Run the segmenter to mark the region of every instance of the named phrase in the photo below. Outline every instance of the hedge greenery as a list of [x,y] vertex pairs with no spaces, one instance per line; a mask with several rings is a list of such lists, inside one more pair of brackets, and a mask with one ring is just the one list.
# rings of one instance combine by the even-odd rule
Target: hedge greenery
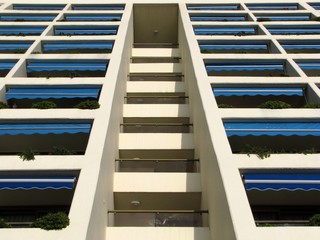
[[46,230],[58,230],[62,229],[66,227],[71,223],[67,214],[63,212],[57,212],[55,213],[48,213],[48,214],[36,219],[35,222],[32,223],[30,227],[35,228],[40,228]]

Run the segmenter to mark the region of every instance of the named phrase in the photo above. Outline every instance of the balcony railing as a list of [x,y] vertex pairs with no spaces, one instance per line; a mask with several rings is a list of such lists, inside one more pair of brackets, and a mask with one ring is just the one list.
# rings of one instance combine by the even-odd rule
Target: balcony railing
[[119,227],[131,226],[134,227],[202,227],[206,226],[207,221],[207,217],[208,211],[178,210],[146,210],[142,211],[118,210],[108,210],[109,220],[110,223],[113,219],[114,226]]

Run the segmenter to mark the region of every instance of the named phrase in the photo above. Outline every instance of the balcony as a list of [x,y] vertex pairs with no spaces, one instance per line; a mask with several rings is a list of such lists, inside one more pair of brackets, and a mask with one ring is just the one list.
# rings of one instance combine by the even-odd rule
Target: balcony
[[35,10],[39,11],[56,10],[63,10],[66,5],[64,4],[13,4],[12,7],[13,10]]
[[84,11],[82,10],[95,11],[99,10],[103,11],[108,10],[113,10],[117,11],[124,10],[125,6],[124,4],[72,4],[71,8],[73,9],[71,10],[77,10]]
[[56,108],[73,108],[78,104],[83,101],[89,100],[93,100],[98,101],[100,96],[101,86],[91,85],[55,85],[46,86],[36,85],[29,86],[27,85],[21,86],[15,85],[17,86],[7,86],[7,90],[5,96],[7,103],[10,107],[19,108],[31,108],[33,104],[42,101],[50,101],[56,104]]
[[[70,154],[84,154],[86,149],[92,125],[92,121],[72,120],[64,121],[60,120],[48,120],[44,121],[36,120],[18,120],[10,120],[0,122],[0,139],[2,143],[0,147],[0,155],[14,155],[22,153],[29,149],[33,151],[35,155],[42,154],[46,155],[49,154],[58,154],[64,150]],[[60,149],[62,151],[55,151]]]
[[54,20],[57,15],[58,14],[0,14],[0,21],[5,22],[30,22],[45,21],[49,22]]
[[40,36],[44,30],[45,30],[46,26],[24,26],[20,25],[10,26],[6,26],[2,25],[1,27],[0,25],[0,36]]
[[85,40],[81,41],[46,41],[42,42],[42,53],[51,54],[56,54],[60,53],[62,54],[66,54],[73,53],[71,54],[84,53],[99,53],[104,54],[111,53],[113,48],[114,42],[115,41],[107,41],[101,40],[103,41],[95,40],[90,41],[88,40]]
[[286,62],[282,60],[239,60],[238,61],[234,60],[213,60],[209,59],[205,61],[205,65],[208,76],[255,76],[260,77],[258,76],[265,77],[287,77],[288,75],[286,64]]
[[46,78],[67,77],[71,78],[78,77],[104,77],[106,73],[108,65],[108,60],[74,60],[70,59],[68,60],[64,59],[58,60],[49,60],[44,59],[40,60],[27,60],[27,64],[26,68],[27,72],[27,77]]
[[187,4],[187,8],[188,10],[197,11],[209,11],[207,10],[216,11],[221,11],[236,10],[240,10],[240,4]]
[[284,169],[280,170],[275,169],[271,170],[269,169],[264,171],[252,170],[244,170],[242,176],[248,199],[251,206],[252,213],[257,226],[261,227],[266,226],[307,226],[310,218],[314,215],[319,213],[320,209],[319,200],[320,200],[319,187],[319,174],[317,171]]
[[[275,153],[304,153],[306,154],[319,153],[320,149],[318,144],[320,137],[320,124],[318,120],[302,121],[289,121],[285,119],[281,121],[263,121],[259,120],[253,121],[224,121],[224,125],[231,149],[233,153],[237,153],[258,154],[258,152],[264,152],[268,155]],[[259,155],[263,158],[266,155]]]
[[263,33],[259,30],[257,26],[206,26],[200,25],[202,26],[194,26],[194,31],[195,35],[208,35],[212,36],[213,35],[227,36],[231,35],[236,36],[242,37],[240,36],[258,35],[262,35]]
[[104,21],[108,22],[112,21],[113,22],[117,21],[121,21],[122,15],[123,14],[64,14],[64,18],[61,20],[59,21],[75,22],[94,21]]
[[13,228],[28,228],[32,222],[50,212],[64,212],[68,214],[71,205],[79,174],[79,171],[8,171],[0,173],[0,218],[2,219]]
[[22,54],[26,52],[32,44],[34,42],[30,41],[0,41],[0,53],[7,53],[11,54],[13,53]]
[[86,26],[56,26],[54,29],[54,35],[57,36],[71,36],[90,35],[116,35],[118,30],[118,26],[112,26],[108,25],[104,26],[84,25]]
[[306,54],[311,53],[309,54],[316,53],[314,54],[320,53],[320,46],[319,41],[315,40],[308,40],[304,39],[306,40],[281,40],[279,41],[281,45],[285,50],[288,53],[297,54],[301,53],[302,54]]

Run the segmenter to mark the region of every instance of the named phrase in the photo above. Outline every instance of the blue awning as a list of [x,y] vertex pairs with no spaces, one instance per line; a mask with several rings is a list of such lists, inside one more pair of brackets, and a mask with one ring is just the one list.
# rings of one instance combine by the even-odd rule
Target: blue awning
[[262,19],[269,19],[271,21],[309,21],[310,19],[310,15],[259,15],[261,16],[257,16],[258,21],[259,20]]
[[256,4],[252,3],[254,4],[246,4],[247,7],[251,10],[298,10],[299,7],[298,4],[294,3],[270,3],[262,4],[258,3]]
[[53,21],[57,15],[58,14],[45,14],[47,15],[41,14],[1,14],[0,17],[0,21]]
[[57,26],[54,31],[55,33],[55,35],[116,35],[118,30],[118,26]]
[[22,135],[45,134],[71,134],[84,133],[88,134],[89,133],[91,128],[91,124],[89,123],[0,123],[0,135]]
[[125,5],[123,4],[73,4],[72,6],[72,10],[124,10]]
[[65,6],[65,4],[13,4],[13,9],[16,10],[62,10]]
[[27,64],[27,73],[31,72],[52,71],[103,71],[105,72],[107,68],[108,61],[106,60],[82,60],[84,61],[77,60],[73,60],[69,59],[71,60],[50,61],[52,60],[29,60]]
[[0,35],[4,36],[17,35],[41,35],[41,34],[44,30],[47,27],[41,26],[0,26]]
[[320,26],[318,25],[304,25],[302,26],[293,26],[295,27],[288,26],[278,27],[272,26],[266,27],[268,31],[272,34],[277,35],[283,35],[292,34],[296,35],[303,34],[307,35],[316,34],[320,34]]
[[44,42],[42,48],[44,53],[49,52],[68,50],[86,50],[90,49],[93,50],[95,49],[103,51],[104,50],[110,52],[112,52],[111,51],[113,47],[114,41],[51,41],[49,42]]
[[265,88],[243,87],[214,87],[213,89],[215,97],[222,96],[304,96],[304,93],[303,88],[299,87],[281,88],[268,88],[270,87]]
[[31,178],[27,178],[23,177],[19,178],[0,178],[0,190],[34,190],[32,189],[41,190],[51,189],[55,190],[66,189],[70,190],[74,189],[75,185],[75,182],[76,178],[72,176],[70,177],[59,177],[55,178],[51,177]]
[[65,14],[65,16],[64,17],[66,21],[119,21],[121,20],[122,14]]
[[198,35],[255,35],[256,33],[256,29],[253,27],[242,27],[238,26],[224,27],[205,26],[207,27],[201,26],[195,26],[194,29],[195,34]]
[[254,71],[261,70],[259,71],[272,70],[283,70],[284,68],[283,63],[281,62],[241,62],[237,63],[229,62],[217,62],[215,63],[207,63],[205,64],[207,71],[207,72],[216,71]]
[[13,52],[19,50],[26,50],[31,46],[32,42],[15,42],[10,41],[4,42],[5,41],[0,41],[0,52]]
[[276,136],[280,135],[285,136],[320,136],[320,122],[225,122],[224,125],[228,137],[235,136]]
[[310,7],[311,6],[316,10],[320,10],[320,3],[309,3]]
[[306,70],[320,70],[320,62],[297,62],[298,65],[301,69]]
[[0,70],[11,70],[16,63],[16,61],[10,60],[5,60],[7,61],[1,60],[0,63]]
[[12,99],[50,99],[73,98],[91,98],[98,99],[100,91],[100,87],[84,87],[80,88],[52,87],[31,88],[31,87],[11,87],[6,93],[6,100],[8,101]]
[[231,16],[208,15],[190,15],[191,22],[192,21],[246,21],[246,16],[244,15],[239,16],[235,15]]
[[196,4],[188,4],[187,7],[188,10],[238,10],[239,8],[239,4],[205,4],[198,5]]
[[243,176],[245,187],[247,191],[254,190],[264,191],[268,190],[277,191],[284,190],[293,191],[300,190],[305,191],[309,191],[313,190],[320,191],[320,174],[316,173],[244,173]]
[[199,46],[201,50],[267,50],[268,48],[268,46],[265,42],[265,44],[253,43],[244,43],[244,44],[237,42],[233,42],[231,43],[199,43]]
[[293,42],[293,43],[288,42],[284,43],[281,43],[281,46],[286,50],[304,50],[320,49],[320,43],[315,42],[311,42],[303,41],[304,42],[297,43]]

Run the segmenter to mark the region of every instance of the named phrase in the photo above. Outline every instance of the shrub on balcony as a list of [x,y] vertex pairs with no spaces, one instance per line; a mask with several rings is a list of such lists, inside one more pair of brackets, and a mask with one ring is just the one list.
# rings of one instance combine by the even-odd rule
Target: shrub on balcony
[[281,109],[290,108],[291,106],[291,105],[282,101],[267,101],[263,103],[258,106],[259,108],[272,109]]
[[320,103],[309,103],[307,104],[306,104],[302,107],[305,108],[320,108]]
[[70,150],[64,147],[58,146],[54,146],[53,148],[53,152],[52,150],[51,155],[72,155],[76,154],[75,151]]
[[0,109],[5,109],[10,107],[4,102],[0,102]]
[[54,102],[50,101],[40,101],[42,102],[37,102],[32,104],[32,108],[41,109],[49,109],[56,108],[57,106]]
[[271,149],[264,146],[252,146],[248,144],[239,152],[242,153],[246,153],[249,157],[251,153],[252,154],[256,154],[260,159],[262,159],[270,157],[271,154],[275,152]]
[[46,230],[59,230],[64,228],[68,226],[70,222],[69,218],[67,214],[63,212],[57,212],[55,213],[48,213],[48,214],[36,219],[31,225],[32,228],[40,228]]
[[85,109],[96,109],[100,107],[100,104],[95,100],[85,100],[87,101],[83,101],[78,104],[74,106],[74,108]]
[[23,152],[19,154],[19,157],[24,161],[36,160],[35,159],[35,153],[32,149],[28,149]]
[[7,223],[4,219],[0,219],[0,228],[11,228],[11,225]]
[[320,214],[316,214],[314,215],[309,219],[308,226],[320,226]]
[[222,108],[233,108],[233,106],[228,104],[224,104],[222,103],[217,105],[219,106],[217,107]]

